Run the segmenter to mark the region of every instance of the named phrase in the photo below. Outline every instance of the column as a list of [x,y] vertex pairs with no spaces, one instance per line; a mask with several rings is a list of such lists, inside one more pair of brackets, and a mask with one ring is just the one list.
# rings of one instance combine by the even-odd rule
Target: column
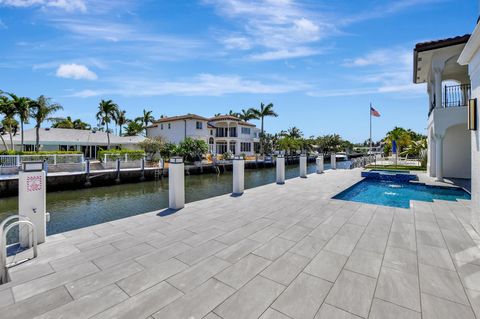
[[284,184],[285,182],[285,159],[283,154],[279,154],[277,157],[276,162],[276,180],[277,184]]
[[428,150],[427,166],[428,172],[430,177],[435,177],[436,175],[436,154],[435,139],[433,133],[429,133]]
[[433,66],[434,80],[435,100],[435,108],[439,108],[443,107],[442,103],[443,99],[442,88],[442,79],[443,65],[438,65],[434,67]]
[[301,178],[306,178],[307,176],[307,158],[306,154],[301,154],[300,157],[299,162],[300,160],[299,170],[300,168],[300,174],[299,174]]
[[169,208],[175,210],[182,209],[185,205],[185,198],[184,175],[184,165],[182,157],[171,157],[169,164]]
[[235,156],[233,160],[233,195],[239,195],[243,194],[244,190],[244,161],[243,157]]
[[333,153],[331,155],[331,169],[334,169],[335,171],[336,167],[336,155],[337,154]]
[[318,157],[316,159],[316,170],[317,174],[319,174],[323,173],[324,169],[324,160],[323,155],[318,155]]
[[443,136],[436,133],[435,138],[436,164],[436,181],[438,181],[442,182],[443,180]]

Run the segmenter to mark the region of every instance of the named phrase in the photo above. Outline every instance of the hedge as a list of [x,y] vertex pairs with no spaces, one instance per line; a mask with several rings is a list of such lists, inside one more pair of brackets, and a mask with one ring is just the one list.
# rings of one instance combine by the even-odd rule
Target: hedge
[[107,153],[107,158],[110,160],[115,160],[118,158],[123,159],[123,158],[127,153],[129,161],[130,160],[139,160],[145,157],[145,152],[142,150],[119,150],[113,149],[115,150],[102,150],[97,153],[97,158],[102,161]]

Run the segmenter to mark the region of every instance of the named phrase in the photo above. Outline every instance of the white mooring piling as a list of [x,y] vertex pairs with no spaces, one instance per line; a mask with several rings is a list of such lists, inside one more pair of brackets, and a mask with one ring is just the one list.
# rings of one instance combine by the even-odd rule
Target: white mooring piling
[[324,169],[324,160],[323,155],[318,155],[316,159],[316,173],[319,174],[323,173]]
[[182,209],[185,205],[185,183],[184,179],[185,179],[184,163],[182,157],[172,157],[169,162],[168,174],[169,184],[169,208],[177,210]]
[[307,155],[305,154],[301,154],[300,157],[299,162],[301,163],[299,164],[300,176],[302,178],[306,178],[307,176]]
[[[38,244],[45,242],[46,234],[46,224],[47,220],[46,203],[46,174],[44,164],[43,162],[23,162],[23,170],[19,172],[19,195],[18,199],[19,215],[24,216],[33,223],[36,229],[37,239]],[[30,227],[19,227],[19,232],[20,246],[26,248],[31,246],[33,242],[32,233]]]
[[238,157],[236,156],[233,160],[233,195],[239,195],[243,194],[244,190],[244,160],[242,157]]
[[279,184],[284,184],[285,182],[285,159],[283,154],[279,154],[276,159],[276,183]]
[[336,168],[336,155],[337,154],[333,153],[331,155],[331,169],[335,170]]

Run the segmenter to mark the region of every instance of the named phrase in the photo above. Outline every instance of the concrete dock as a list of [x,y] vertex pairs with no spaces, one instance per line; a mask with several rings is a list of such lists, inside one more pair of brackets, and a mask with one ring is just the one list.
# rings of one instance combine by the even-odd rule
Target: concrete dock
[[240,197],[225,195],[187,204],[181,211],[161,210],[51,236],[39,247],[39,258],[11,269],[12,281],[0,287],[0,318],[176,318],[260,318],[264,319],[407,318],[480,318],[480,237],[469,224],[469,201],[412,202],[410,210],[330,199],[336,194],[360,180],[360,170],[328,170],[323,174],[288,180],[285,185],[271,184],[248,190]]

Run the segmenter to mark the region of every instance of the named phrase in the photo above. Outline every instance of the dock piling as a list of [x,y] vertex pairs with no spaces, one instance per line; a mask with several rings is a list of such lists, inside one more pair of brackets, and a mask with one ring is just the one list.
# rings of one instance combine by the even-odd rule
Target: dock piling
[[279,154],[277,157],[276,162],[276,183],[282,185],[280,184],[285,184],[285,158],[283,154]]
[[245,162],[243,158],[238,156],[235,156],[233,160],[233,195],[239,195],[243,194],[244,190],[244,166],[245,168],[244,162]]
[[335,170],[336,168],[336,155],[337,154],[333,153],[331,155],[331,169]]
[[303,178],[307,178],[307,155],[305,154],[301,154],[299,160],[300,177]]
[[180,157],[172,157],[170,160],[168,169],[169,189],[169,208],[175,210],[182,209],[185,205],[185,171],[183,159]]
[[319,174],[323,173],[324,169],[324,160],[323,155],[318,155],[316,159],[316,170],[317,174]]

